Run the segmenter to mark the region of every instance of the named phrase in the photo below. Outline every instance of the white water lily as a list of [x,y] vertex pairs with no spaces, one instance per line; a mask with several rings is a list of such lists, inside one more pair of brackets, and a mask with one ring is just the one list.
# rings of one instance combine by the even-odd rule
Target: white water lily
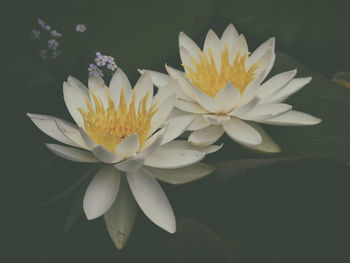
[[[103,163],[102,167],[93,178],[87,188],[83,202],[84,212],[89,220],[105,215],[106,225],[117,247],[122,248],[130,235],[136,215],[136,203],[150,220],[168,232],[172,233],[176,232],[176,222],[172,208],[166,196],[156,178],[171,183],[185,183],[202,177],[212,172],[212,168],[198,163],[204,157],[205,153],[214,152],[221,147],[212,145],[209,147],[195,148],[182,141],[172,141],[186,130],[193,120],[193,116],[181,116],[170,119],[164,124],[175,104],[176,98],[176,93],[158,94],[153,97],[153,86],[150,74],[141,75],[133,90],[127,77],[122,70],[118,69],[112,78],[108,89],[102,78],[95,76],[89,76],[88,88],[75,78],[71,77],[63,84],[63,92],[66,105],[76,124],[71,123],[58,118],[45,115],[27,114],[39,129],[56,140],[70,146],[65,146],[54,144],[47,144],[48,149],[58,155],[71,161],[93,163]],[[199,172],[192,173],[197,166],[201,168]],[[166,176],[170,170],[173,178]]]
[[[292,110],[292,106],[282,102],[299,90],[311,81],[311,77],[301,78],[295,78],[296,70],[281,73],[264,82],[275,61],[275,39],[271,38],[258,47],[251,55],[248,51],[248,47],[244,36],[238,34],[234,26],[229,24],[220,39],[212,29],[208,31],[202,51],[185,33],[181,32],[179,36],[179,48],[184,72],[166,65],[166,69],[169,75],[149,70],[139,70],[143,73],[150,72],[155,85],[165,93],[175,90],[178,96],[176,107],[186,114],[195,116],[195,121],[189,126],[188,130],[193,131],[188,139],[191,144],[197,146],[205,146],[214,143],[226,132],[233,140],[250,148],[273,152],[279,151],[279,147],[271,140],[257,123],[276,125],[294,126],[313,125],[318,124],[321,120],[308,114]],[[168,85],[173,80],[177,80],[180,85]]]

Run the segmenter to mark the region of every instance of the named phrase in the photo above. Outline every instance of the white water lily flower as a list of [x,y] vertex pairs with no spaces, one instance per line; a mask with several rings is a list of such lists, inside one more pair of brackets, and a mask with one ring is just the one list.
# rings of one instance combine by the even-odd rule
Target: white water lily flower
[[[251,148],[257,149],[263,144],[266,151],[279,151],[278,147],[263,131],[256,123],[292,126],[313,125],[318,124],[321,120],[308,114],[292,110],[292,106],[282,102],[311,81],[311,77],[301,78],[295,78],[296,70],[281,73],[264,82],[275,61],[275,39],[271,38],[257,48],[251,55],[248,51],[248,47],[244,36],[238,34],[234,26],[230,23],[220,39],[211,29],[207,34],[204,45],[203,50],[182,31],[179,36],[179,49],[182,62],[185,72],[180,71],[166,65],[168,75],[148,70],[140,70],[141,73],[150,72],[155,85],[161,90],[171,92],[170,88],[177,91],[178,99],[175,106],[185,113],[195,115],[195,120],[188,128],[192,132],[188,139],[192,145],[201,146],[210,145],[219,139],[225,132],[235,141]],[[179,85],[168,85],[173,80],[177,80]]]
[[[218,150],[219,146],[195,148],[180,141],[172,141],[186,130],[193,120],[193,116],[181,116],[165,121],[175,105],[176,93],[160,94],[153,97],[153,86],[150,74],[142,75],[133,89],[123,71],[119,68],[112,78],[108,89],[102,78],[90,75],[88,83],[89,88],[73,77],[69,77],[63,85],[64,100],[71,115],[75,121],[76,125],[55,117],[33,114],[27,114],[38,128],[51,137],[69,146],[65,146],[54,144],[47,144],[48,148],[56,154],[71,161],[93,163],[104,163],[103,167],[99,170],[90,183],[86,191],[83,203],[84,212],[89,220],[105,215],[105,221],[112,238],[118,248],[122,248],[128,238],[135,220],[135,200],[147,217],[160,227],[171,233],[176,232],[176,224],[174,214],[170,204],[160,185],[155,178],[172,183],[183,183],[200,178],[212,172],[212,168],[198,163],[206,153]],[[199,172],[193,174],[193,169],[197,167],[201,168]],[[169,179],[167,175],[169,170],[174,177]]]

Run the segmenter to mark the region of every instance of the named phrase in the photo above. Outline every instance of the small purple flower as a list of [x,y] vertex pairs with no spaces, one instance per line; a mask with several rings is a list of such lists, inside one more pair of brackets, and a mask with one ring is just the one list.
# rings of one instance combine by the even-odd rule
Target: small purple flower
[[96,52],[95,55],[96,53],[96,57],[98,57],[102,56],[100,52]]
[[52,31],[51,32],[51,36],[56,37],[60,37],[63,35],[55,30]]
[[98,66],[102,66],[106,65],[107,61],[106,58],[106,56],[99,55],[101,56],[97,56],[95,60],[95,61]]
[[48,56],[48,51],[44,49],[41,49],[39,55],[42,60],[47,60]]
[[39,19],[38,20],[38,24],[42,27],[44,28],[45,26],[45,22],[43,20]]
[[31,33],[32,39],[40,39],[40,31],[35,29],[33,29]]
[[51,30],[51,26],[49,25],[47,25],[43,27],[46,31],[50,31]]
[[109,63],[108,62],[107,68],[113,71],[114,71],[118,68],[117,67],[114,61]]
[[77,25],[76,26],[76,31],[79,32],[83,33],[84,32],[88,29],[87,28],[84,24],[79,24]]
[[51,40],[48,40],[48,48],[52,50],[56,50],[59,44],[58,44],[57,40],[53,39],[49,39]]
[[90,64],[88,69],[89,73],[89,75],[97,76],[98,74],[98,70],[99,70],[97,66],[94,64]]

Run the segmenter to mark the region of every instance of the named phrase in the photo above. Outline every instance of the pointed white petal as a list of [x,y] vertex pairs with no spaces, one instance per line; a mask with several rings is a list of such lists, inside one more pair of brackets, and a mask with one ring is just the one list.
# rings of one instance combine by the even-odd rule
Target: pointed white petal
[[63,120],[59,119],[55,119],[56,124],[58,128],[64,136],[65,136],[70,140],[74,142],[75,146],[88,150],[90,150],[90,149],[83,139],[77,126]]
[[[97,98],[101,98],[103,105],[106,108],[108,108],[108,102],[107,95],[106,91],[107,87],[105,84],[103,79],[99,76],[89,76],[88,83],[90,93],[92,90],[93,92]],[[95,103],[92,97],[92,94],[90,94],[90,100],[92,103],[93,107],[95,107]]]
[[211,125],[211,124],[204,119],[202,115],[197,114],[194,120],[191,124],[187,129],[187,130],[192,131],[199,130],[207,127]]
[[217,102],[216,104],[215,98],[213,98],[209,96],[195,87],[194,86],[195,97],[198,103],[206,110],[212,113],[220,113],[221,111],[221,107]]
[[111,207],[115,201],[117,197],[119,189],[120,183],[120,172],[111,166],[103,166],[97,173],[89,184],[85,193],[83,201],[83,208],[86,216],[88,220],[96,219],[106,213]]
[[277,117],[273,118],[263,121],[263,123],[274,125],[289,126],[302,126],[315,125],[320,123],[321,119],[305,113],[297,111],[292,110],[288,112]]
[[296,69],[290,71],[284,72],[274,76],[268,80],[262,85],[260,87],[257,92],[262,101],[267,100],[272,96],[284,88],[293,78],[296,75],[297,71]]
[[144,169],[141,169],[136,171],[127,173],[127,179],[131,190],[134,196],[136,201],[146,216],[154,223],[163,229],[173,234],[176,230],[176,222],[175,218],[174,213],[168,199],[159,184],[148,171]]
[[165,66],[167,71],[171,78],[178,80],[179,84],[179,87],[182,89],[183,93],[180,93],[178,94],[179,98],[189,101],[193,101],[194,99],[194,93],[193,88],[191,84],[185,77],[183,72],[175,69],[170,66],[166,65]]
[[209,49],[212,52],[217,70],[218,70],[219,73],[221,69],[221,54],[223,49],[223,45],[222,43],[216,34],[212,29],[210,29],[207,34],[206,37],[204,44],[203,52],[205,53],[208,58],[210,58],[210,54]]
[[[38,114],[27,113],[27,115],[40,130],[49,136],[62,143],[74,146],[78,146],[70,139],[65,136],[60,130],[57,126],[55,120],[59,118],[56,118],[51,116]],[[74,125],[70,123],[65,121],[67,124],[72,126]]]
[[126,172],[133,171],[138,169],[142,167],[144,163],[144,158],[143,158],[139,156],[134,156],[136,157],[130,157],[130,158],[119,163],[112,165],[116,168],[121,171]]
[[244,145],[253,145],[251,146],[259,145],[262,141],[261,135],[251,126],[245,122],[237,118],[233,117],[230,121],[225,123],[223,126],[227,134],[235,141]]
[[191,145],[198,146],[206,146],[210,145],[214,143],[223,135],[224,131],[223,127],[220,125],[212,125],[207,127],[200,130],[195,130],[197,131],[192,132],[188,139],[188,140]]
[[156,112],[152,118],[150,125],[151,128],[148,134],[149,137],[152,134],[162,125],[169,115],[174,107],[176,100],[176,95],[174,94],[170,96],[165,100],[161,103],[159,104],[157,112]]
[[100,160],[94,157],[90,152],[73,148],[59,145],[55,144],[46,144],[47,148],[54,153],[59,156],[66,159],[77,162],[95,163],[100,162]]
[[136,92],[135,101],[135,108],[137,112],[138,108],[140,102],[142,98],[148,94],[147,104],[147,108],[148,110],[151,106],[153,98],[153,83],[151,78],[150,73],[147,72],[141,75],[141,76],[135,85],[134,90],[133,88],[133,93]]
[[189,144],[187,140],[174,140],[160,147],[161,149],[172,150],[179,150],[183,149],[190,150],[194,150],[202,152],[206,154],[214,153],[222,148],[223,144],[219,145],[210,145],[201,147],[199,146],[193,146]]
[[216,94],[215,99],[215,104],[216,102],[218,108],[220,108],[220,112],[225,113],[230,111],[235,107],[238,102],[240,98],[240,92],[237,88],[233,86],[231,82],[229,82]]
[[170,96],[174,94],[177,94],[177,92],[176,88],[178,88],[178,85],[177,80],[171,80],[170,84],[163,88],[158,89],[158,91],[156,95],[154,96],[152,104],[157,103],[158,105],[160,104],[166,99]]
[[129,101],[131,97],[132,91],[132,89],[129,81],[125,73],[119,68],[118,68],[114,74],[110,82],[109,87],[110,95],[114,102],[116,107],[118,107],[119,106],[120,94],[122,86],[124,86],[125,96],[127,101]]
[[239,101],[238,106],[242,106],[249,102],[256,96],[257,96],[257,91],[259,90],[261,81],[261,75],[256,77],[248,84],[248,85],[241,96]]
[[270,49],[267,49],[267,50],[264,55],[263,55],[258,59],[256,63],[258,66],[257,71],[256,69],[256,74],[263,74],[262,80],[263,79],[267,76],[271,69],[275,60],[275,54],[271,47]]
[[281,149],[264,130],[261,126],[256,123],[250,122],[249,124],[255,129],[259,132],[262,138],[262,143],[256,146],[244,145],[247,147],[255,151],[267,153],[277,153],[281,152]]
[[68,110],[75,121],[80,128],[84,125],[83,117],[82,116],[78,110],[78,108],[82,108],[85,112],[87,109],[84,97],[86,95],[90,95],[83,90],[77,87],[71,85],[65,82],[63,84],[63,89],[64,99]]
[[84,93],[88,93],[88,90],[86,86],[81,82],[77,79],[71,76],[69,76],[67,80],[68,84],[77,88],[80,88]]
[[[193,56],[192,56],[188,50],[183,47],[180,47],[180,55],[182,63],[182,65],[187,65],[185,66],[192,68],[190,69],[195,70],[195,65],[192,59]],[[187,71],[186,67],[185,70],[186,71]]]
[[232,47],[232,46],[234,43],[239,37],[239,35],[236,29],[233,25],[234,24],[229,24],[226,28],[222,35],[221,40],[222,42],[227,44],[229,46],[227,47]]
[[86,132],[83,128],[79,127],[79,131],[82,138],[86,145],[91,149],[92,149],[98,146],[98,144],[92,139],[91,138]]
[[139,148],[138,136],[135,132],[135,134],[133,134],[124,139],[116,146],[115,151],[117,155],[122,157],[125,159],[135,154]]
[[105,163],[113,164],[121,161],[124,159],[123,157],[111,152],[108,150],[102,145],[99,145],[97,146],[91,150],[94,156],[95,156],[100,160]]
[[175,117],[173,118],[168,120],[168,125],[165,133],[164,136],[162,144],[165,144],[173,140],[182,134],[193,121],[195,116],[191,115],[184,115],[182,116]]
[[249,68],[259,60],[266,52],[269,49],[275,50],[275,37],[272,37],[270,38],[259,46],[249,57],[248,63],[247,64],[248,68]]
[[148,155],[154,152],[161,144],[163,140],[164,134],[167,129],[167,127],[165,127],[156,132],[150,137],[141,145],[141,149],[139,154],[137,156],[144,158]]
[[191,165],[200,161],[204,158],[205,154],[201,152],[194,150],[178,149],[174,149],[158,148],[153,154],[146,156],[144,165],[157,168],[162,168],[169,169],[185,167]]
[[229,59],[231,66],[239,51],[241,56],[246,54],[248,51],[248,46],[245,38],[244,35],[241,34],[237,40],[235,41],[231,47],[229,45]]
[[241,117],[242,119],[249,120],[257,121],[257,122],[276,117],[289,111],[292,109],[292,106],[287,104],[281,103],[277,103],[275,104],[262,104],[257,106],[249,112]]
[[178,99],[175,104],[176,107],[181,110],[186,112],[200,114],[204,114],[209,113],[208,111],[203,108],[203,107],[196,103],[193,103],[189,102],[179,99]]
[[282,102],[295,93],[301,89],[311,81],[312,77],[307,77],[303,78],[299,78],[293,79],[282,89],[274,95],[271,97],[265,100],[267,103],[271,103]]
[[259,96],[255,96],[252,100],[242,106],[238,107],[229,113],[230,116],[234,116],[239,117],[246,115],[248,113],[258,105],[261,100],[260,100]]
[[201,50],[200,49],[196,43],[183,32],[180,32],[179,37],[179,47],[183,47],[198,61],[199,61],[199,57],[197,51],[197,50]]
[[194,115],[196,114],[190,114],[187,112],[181,110],[175,107],[174,107],[170,114],[169,114],[167,119],[166,121],[179,116],[190,115],[196,116]]
[[161,88],[167,85],[171,80],[171,78],[166,74],[150,70],[141,69],[137,70],[142,74],[146,73],[147,72],[151,75],[152,81],[155,86],[159,88]]
[[120,250],[124,247],[128,240],[130,236],[134,226],[137,214],[138,209],[137,204],[132,194],[128,184],[125,177],[122,175],[120,182],[120,186],[116,201],[114,203],[110,209],[104,214],[104,218],[106,226],[110,236],[114,243],[116,247]]
[[203,118],[209,123],[215,125],[221,125],[230,120],[230,116],[226,115],[219,115],[212,114],[208,115],[203,115]]
[[177,185],[184,184],[200,179],[214,172],[216,168],[202,163],[198,163],[187,167],[175,169],[168,169],[154,168],[148,167],[147,169],[152,175],[154,177],[161,181],[171,184]]

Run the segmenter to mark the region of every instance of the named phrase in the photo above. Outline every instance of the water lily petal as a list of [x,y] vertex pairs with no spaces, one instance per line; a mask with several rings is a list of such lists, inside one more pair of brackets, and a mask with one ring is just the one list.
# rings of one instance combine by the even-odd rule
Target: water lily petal
[[150,125],[150,130],[148,134],[148,136],[154,133],[164,122],[167,118],[171,112],[175,105],[176,99],[176,94],[173,94],[170,96],[161,103],[159,104],[158,109],[152,118]]
[[161,149],[174,150],[182,150],[180,149],[194,150],[202,152],[206,154],[214,153],[222,148],[223,144],[219,145],[198,146],[193,146],[190,144],[189,144],[187,140],[174,140],[160,147]]
[[130,158],[113,165],[116,168],[121,171],[126,172],[133,171],[138,169],[142,167],[144,163],[144,158],[141,157],[143,156],[137,156],[139,155],[131,157]]
[[102,145],[99,145],[97,146],[91,150],[94,156],[95,156],[103,162],[106,163],[112,164],[117,163],[123,160],[124,159],[123,157],[111,152],[108,150]]
[[128,240],[130,236],[134,226],[136,219],[138,208],[137,204],[132,194],[128,184],[125,177],[122,176],[120,182],[120,186],[116,201],[114,203],[110,209],[104,214],[104,218],[106,226],[110,236],[114,243],[116,247],[120,250],[124,247]]
[[263,121],[263,123],[274,125],[289,126],[302,126],[315,125],[321,122],[321,119],[313,116],[312,115],[297,111],[292,110],[288,112],[277,117],[273,118]]
[[79,127],[79,131],[81,135],[82,138],[87,146],[91,149],[92,149],[98,146],[98,145],[86,132],[83,128]]
[[117,155],[123,157],[124,159],[129,157],[135,154],[139,148],[138,136],[135,132],[135,134],[133,134],[124,139],[116,146],[115,151]]
[[221,125],[230,120],[230,116],[226,115],[219,115],[212,114],[208,115],[203,115],[203,118],[209,123],[215,125]]
[[275,54],[274,50],[271,47],[269,50],[268,48],[264,55],[261,56],[257,61],[258,69],[257,67],[256,73],[257,75],[262,74],[263,74],[262,79],[265,79],[266,75],[267,76],[271,69],[274,63],[276,55]]
[[215,103],[217,104],[217,108],[220,108],[220,112],[224,113],[228,112],[234,108],[239,100],[240,98],[240,91],[230,82],[228,82],[223,88],[219,90],[215,97]]
[[111,207],[115,201],[117,197],[119,189],[120,183],[120,172],[116,169],[111,166],[103,166],[97,173],[93,178],[89,184],[85,193],[83,201],[83,208],[86,216],[88,220],[95,219],[105,214]]
[[178,80],[179,84],[179,86],[182,90],[184,92],[180,93],[179,91],[178,96],[178,97],[184,100],[189,101],[193,101],[194,99],[194,93],[193,88],[191,84],[185,77],[183,72],[173,68],[171,66],[165,65],[167,71],[170,76],[174,79]]
[[253,65],[258,62],[258,61],[266,52],[269,49],[275,50],[275,37],[271,37],[263,43],[250,55],[248,60],[247,63],[247,67],[249,68]]
[[278,74],[274,76],[268,80],[262,85],[260,87],[257,92],[257,94],[261,97],[262,101],[267,100],[272,96],[284,88],[293,78],[296,75],[297,71],[296,69],[289,71]]
[[206,121],[203,117],[203,115],[198,114],[196,115],[194,120],[187,129],[187,130],[192,131],[199,130],[207,127],[211,125],[210,123]]
[[[27,113],[27,115],[40,130],[49,136],[56,140],[65,144],[71,145],[74,146],[78,146],[75,142],[65,136],[57,126],[56,123],[56,119],[59,119],[58,118],[46,115],[38,114]],[[65,121],[67,125],[69,125],[73,127],[74,125],[70,123]]]
[[245,105],[245,104],[250,102],[253,98],[257,96],[257,91],[259,90],[261,81],[261,75],[254,78],[248,85],[241,96],[240,100],[238,104],[239,107]]
[[74,142],[74,145],[87,150],[91,150],[90,149],[83,139],[77,126],[70,123],[66,121],[59,119],[56,118],[55,121],[56,124],[58,129],[60,130],[63,135],[73,142]]
[[168,199],[162,189],[158,182],[149,174],[149,172],[143,169],[142,169],[127,173],[127,179],[131,190],[137,202],[141,209],[148,218],[157,225],[170,233],[174,233],[176,230],[176,222],[175,218],[174,213]]
[[186,167],[174,169],[168,169],[154,168],[148,167],[146,168],[153,176],[159,180],[167,183],[176,185],[185,184],[202,178],[214,172],[216,168],[202,163],[198,163],[193,165]]
[[293,79],[282,89],[271,97],[266,99],[266,103],[273,103],[282,102],[295,93],[301,89],[306,85],[312,80],[312,77],[307,77],[303,78],[297,78]]
[[255,108],[260,102],[261,101],[259,97],[260,96],[255,96],[253,99],[244,105],[240,107],[238,107],[229,113],[230,116],[233,116],[240,117],[245,115]]
[[153,154],[146,156],[144,165],[152,167],[159,168],[171,169],[185,167],[191,165],[200,161],[204,158],[205,154],[201,152],[195,150],[177,149],[168,149],[159,147]]
[[71,85],[64,81],[63,86],[63,93],[65,102],[68,110],[72,117],[80,128],[81,127],[85,124],[84,123],[83,118],[81,114],[78,110],[79,107],[85,111],[87,111],[87,107],[85,102],[84,95],[89,95],[87,92],[77,87]]
[[166,130],[164,136],[162,144],[165,144],[173,140],[182,134],[193,121],[195,116],[191,115],[184,115],[182,116],[175,117],[173,118],[168,120],[168,125]]
[[223,127],[228,135],[235,141],[242,144],[247,145],[253,145],[251,146],[259,145],[262,141],[261,135],[251,126],[245,122],[237,118],[233,117],[232,119],[224,124]]
[[49,150],[56,154],[57,155],[68,160],[69,160],[77,162],[96,163],[101,161],[94,156],[94,155],[87,151],[77,149],[69,147],[59,145],[55,144],[45,144]]
[[133,93],[137,93],[135,95],[135,108],[137,112],[139,105],[139,104],[142,98],[148,94],[147,103],[147,109],[148,109],[152,106],[153,94],[153,84],[152,79],[150,75],[151,74],[147,72],[143,74],[142,74],[135,85],[134,90],[133,88]]
[[242,119],[249,120],[257,121],[257,122],[276,117],[289,111],[292,109],[292,106],[287,104],[281,103],[277,103],[273,104],[264,104],[258,105],[253,109],[249,112],[241,117]]
[[[96,97],[101,99],[102,103],[105,108],[108,108],[108,100],[106,91],[107,87],[105,84],[103,79],[99,76],[94,76],[90,75],[88,81],[88,85],[90,92],[91,93],[91,90],[96,96]],[[92,104],[92,105],[95,109],[96,106],[91,94],[90,95],[90,100]]]
[[171,80],[171,78],[166,74],[150,70],[140,69],[138,71],[142,74],[146,73],[147,72],[149,73],[152,79],[153,84],[158,88],[161,88],[167,85]]
[[71,76],[69,76],[67,80],[68,84],[77,88],[80,88],[84,93],[88,93],[88,88],[81,82],[77,79]]
[[198,103],[206,110],[212,113],[220,113],[221,109],[221,107],[217,102],[216,104],[215,98],[213,98],[209,96],[195,87],[193,89],[195,93],[195,97]]
[[229,46],[229,59],[231,66],[239,51],[240,52],[242,52],[239,54],[244,55],[247,53],[248,53],[248,46],[245,38],[244,35],[241,34],[237,40],[235,41],[231,47]]
[[132,89],[129,81],[126,75],[122,70],[122,69],[118,67],[111,80],[109,85],[109,89],[111,97],[115,103],[115,107],[118,108],[119,104],[121,89],[123,85],[124,87],[126,101],[129,102],[131,97],[132,91]]
[[175,106],[183,111],[191,113],[202,114],[210,113],[208,111],[198,104],[197,103],[193,103],[189,102],[179,99],[178,99],[175,104]]
[[222,43],[225,43],[229,46],[227,47],[232,47],[234,43],[239,37],[239,35],[236,29],[233,24],[229,24],[226,28],[222,35],[221,40]]
[[220,125],[212,125],[207,127],[200,130],[195,130],[197,131],[192,132],[188,139],[188,140],[191,145],[198,146],[206,146],[210,145],[214,143],[223,135],[224,131],[223,127]]
[[199,61],[199,57],[197,51],[197,50],[201,50],[200,49],[196,43],[183,32],[180,32],[179,37],[179,48],[182,47],[183,47],[198,61]]
[[[188,50],[183,47],[180,47],[179,52],[180,52],[180,56],[182,63],[182,65],[186,65],[186,66],[191,68],[193,70],[195,69],[195,65],[192,59],[193,56],[192,56]],[[186,67],[185,70],[186,71],[187,71]]]
[[209,49],[212,52],[217,70],[218,70],[219,73],[221,69],[221,54],[224,46],[216,34],[212,29],[210,29],[207,34],[205,39],[203,51],[206,55],[209,59],[210,58],[210,54]]

